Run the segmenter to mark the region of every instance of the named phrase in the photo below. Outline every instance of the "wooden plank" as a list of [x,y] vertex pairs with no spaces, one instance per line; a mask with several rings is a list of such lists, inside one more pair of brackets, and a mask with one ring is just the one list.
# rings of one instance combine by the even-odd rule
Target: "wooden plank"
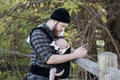
[[80,58],[75,61],[78,65],[86,70],[91,73],[97,76],[98,76],[99,72],[98,65],[97,63],[90,60],[84,59],[85,58]]
[[105,77],[105,80],[120,80],[120,69],[112,68],[108,68],[104,73]]
[[110,67],[117,68],[117,55],[111,52],[105,52],[100,54],[99,53],[98,58],[99,72],[99,80],[106,80],[108,79],[105,79],[104,72],[104,71]]

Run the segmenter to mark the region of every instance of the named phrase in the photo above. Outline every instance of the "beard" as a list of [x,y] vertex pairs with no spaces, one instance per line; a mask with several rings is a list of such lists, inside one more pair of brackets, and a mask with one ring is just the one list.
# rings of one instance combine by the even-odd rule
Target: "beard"
[[57,22],[54,26],[52,32],[53,30],[53,32],[57,37],[58,33],[57,28],[59,22]]

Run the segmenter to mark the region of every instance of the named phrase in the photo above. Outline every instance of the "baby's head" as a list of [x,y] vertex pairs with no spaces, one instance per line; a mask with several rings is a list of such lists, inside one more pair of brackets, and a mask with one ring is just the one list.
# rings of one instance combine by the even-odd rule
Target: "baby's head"
[[50,46],[53,46],[56,51],[61,54],[64,54],[67,50],[67,53],[70,53],[71,50],[69,45],[65,39],[61,38],[60,38],[56,40],[51,43]]
[[68,44],[66,40],[62,38],[58,38],[60,39],[57,39],[55,43],[56,43],[57,47],[58,45],[60,49],[64,49],[68,48]]

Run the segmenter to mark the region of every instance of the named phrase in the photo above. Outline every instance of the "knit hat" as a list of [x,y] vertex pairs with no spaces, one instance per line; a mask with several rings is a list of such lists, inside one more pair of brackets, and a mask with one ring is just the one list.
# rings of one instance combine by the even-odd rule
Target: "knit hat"
[[70,23],[70,17],[69,13],[66,9],[62,8],[59,8],[55,10],[50,17],[51,19],[55,20],[66,23]]

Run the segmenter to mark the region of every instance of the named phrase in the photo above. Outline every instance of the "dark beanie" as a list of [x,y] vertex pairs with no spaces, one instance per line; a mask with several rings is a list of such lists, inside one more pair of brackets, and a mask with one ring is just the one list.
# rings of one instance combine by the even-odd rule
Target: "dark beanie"
[[69,13],[66,9],[62,8],[59,8],[55,10],[50,17],[51,19],[55,20],[66,23],[70,23],[70,17]]

